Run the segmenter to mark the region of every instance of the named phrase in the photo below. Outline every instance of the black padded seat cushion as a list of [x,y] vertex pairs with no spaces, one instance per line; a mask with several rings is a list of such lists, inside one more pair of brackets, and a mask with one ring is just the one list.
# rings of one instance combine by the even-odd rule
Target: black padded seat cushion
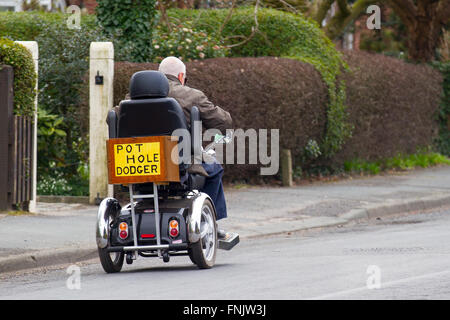
[[158,71],[141,71],[133,74],[130,81],[130,88],[129,86],[130,97],[132,100],[139,99],[154,98],[158,98],[167,97],[169,90],[169,85],[167,77],[162,73]]
[[129,137],[150,136],[171,135],[175,129],[189,129],[184,113],[176,100],[172,98],[155,98],[151,99],[125,100],[120,103],[120,109],[118,123],[118,138]]

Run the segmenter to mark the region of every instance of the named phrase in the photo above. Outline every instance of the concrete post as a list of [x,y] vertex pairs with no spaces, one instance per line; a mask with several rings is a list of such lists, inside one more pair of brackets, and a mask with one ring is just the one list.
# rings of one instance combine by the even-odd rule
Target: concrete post
[[293,181],[292,177],[293,173],[292,166],[292,162],[291,151],[288,149],[283,149],[281,155],[281,170],[282,180],[283,186],[289,186],[289,187],[293,186]]
[[89,98],[90,104],[89,125],[90,129],[89,133],[90,141],[89,146],[90,150],[89,155],[90,174],[89,189],[89,202],[95,205],[97,197],[102,199],[113,194],[112,185],[108,186],[107,158],[106,151],[106,141],[108,138],[108,131],[106,121],[107,113],[113,106],[113,88],[114,66],[114,50],[112,42],[92,42],[90,46],[90,64],[89,81],[90,85]]
[[18,43],[27,48],[31,53],[34,63],[36,75],[36,87],[35,108],[34,117],[33,150],[33,158],[34,160],[32,164],[32,196],[29,205],[29,211],[34,213],[36,208],[37,190],[37,125],[38,117],[37,119],[38,85],[38,70],[39,54],[38,43],[35,41],[15,41]]

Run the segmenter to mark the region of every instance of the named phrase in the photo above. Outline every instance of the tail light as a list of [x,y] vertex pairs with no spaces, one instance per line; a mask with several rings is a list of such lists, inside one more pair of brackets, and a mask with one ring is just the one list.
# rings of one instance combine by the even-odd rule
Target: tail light
[[174,219],[169,221],[169,233],[172,238],[176,238],[179,234],[179,224],[177,220]]
[[122,239],[126,239],[128,236],[128,227],[127,223],[123,222],[121,224],[120,222],[119,228],[120,232],[119,233],[119,237]]

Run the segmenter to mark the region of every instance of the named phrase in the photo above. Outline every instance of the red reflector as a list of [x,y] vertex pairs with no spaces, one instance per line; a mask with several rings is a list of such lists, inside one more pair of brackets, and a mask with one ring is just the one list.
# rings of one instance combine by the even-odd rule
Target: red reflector
[[172,228],[170,231],[170,235],[173,237],[176,237],[178,234],[178,230],[176,228]]
[[141,238],[153,238],[156,236],[153,234],[141,234]]
[[129,236],[128,235],[127,231],[123,230],[122,230],[119,235],[121,239],[125,239]]

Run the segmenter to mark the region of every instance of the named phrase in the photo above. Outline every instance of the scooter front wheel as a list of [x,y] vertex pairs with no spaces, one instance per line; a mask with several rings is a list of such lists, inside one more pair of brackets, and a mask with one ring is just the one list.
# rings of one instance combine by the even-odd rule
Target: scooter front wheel
[[113,273],[120,272],[122,268],[124,260],[124,253],[122,252],[109,252],[104,248],[98,248],[98,251],[101,264],[105,272],[109,273]]
[[191,245],[190,252],[190,257],[193,262],[201,269],[205,269],[213,267],[215,263],[218,242],[217,237],[217,232],[215,215],[213,206],[209,200],[206,200],[203,204],[201,211],[200,237],[199,241]]

